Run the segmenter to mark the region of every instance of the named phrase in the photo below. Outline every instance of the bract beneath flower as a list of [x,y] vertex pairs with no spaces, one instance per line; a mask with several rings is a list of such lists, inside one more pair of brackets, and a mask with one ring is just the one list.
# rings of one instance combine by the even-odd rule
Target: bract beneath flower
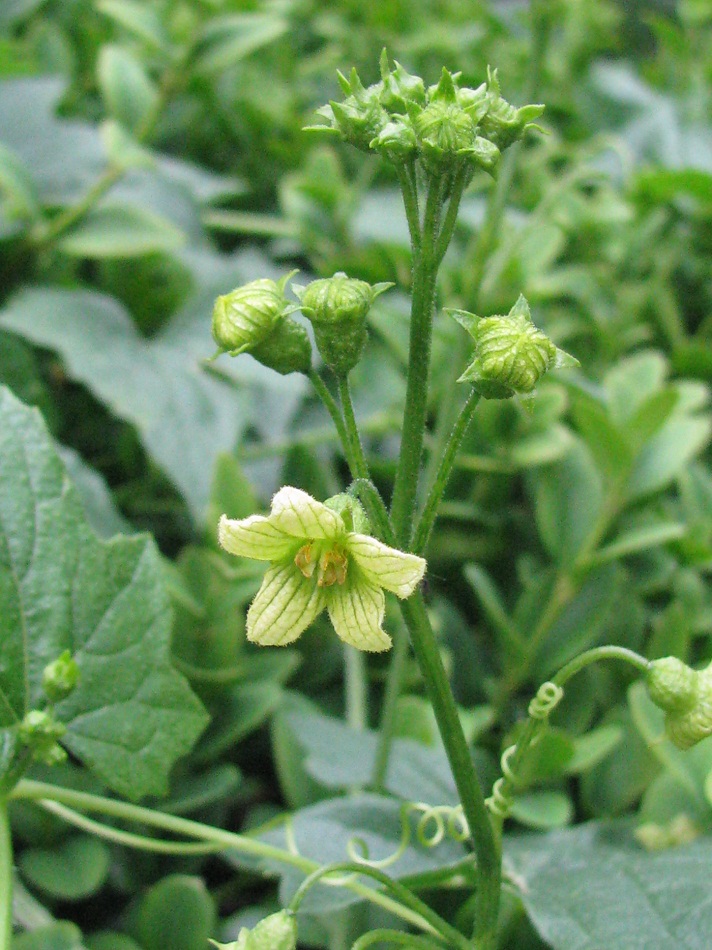
[[284,487],[274,496],[270,516],[253,516],[238,521],[222,516],[219,525],[219,543],[232,554],[272,562],[247,615],[247,638],[259,644],[281,646],[292,642],[326,609],[336,632],[343,641],[364,651],[379,652],[389,648],[392,641],[382,627],[385,609],[385,590],[403,599],[411,595],[424,575],[426,563],[423,558],[391,548],[369,535],[350,530],[341,514],[297,488]]

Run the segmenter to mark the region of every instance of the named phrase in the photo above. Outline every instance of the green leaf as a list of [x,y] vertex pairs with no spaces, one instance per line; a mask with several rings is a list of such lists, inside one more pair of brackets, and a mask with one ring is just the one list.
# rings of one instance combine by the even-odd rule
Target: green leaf
[[541,836],[510,840],[506,849],[507,865],[527,911],[539,934],[556,950],[679,950],[683,948],[702,950],[709,945],[709,935],[712,931],[712,903],[709,899],[709,870],[712,859],[712,840],[708,838],[688,846],[650,855],[637,846],[622,827],[593,824]]
[[140,62],[126,48],[113,44],[108,44],[101,47],[97,64],[97,74],[100,91],[109,112],[119,123],[131,131],[135,131],[144,123],[155,108],[158,100],[157,90]]
[[605,759],[623,741],[623,731],[619,726],[612,725],[602,725],[582,736],[574,738],[574,755],[568,763],[566,769],[567,774],[574,775],[584,773]]
[[213,901],[201,878],[184,875],[171,875],[164,878],[144,895],[138,908],[134,935],[144,950],[205,950],[206,945],[216,926],[216,914]]
[[59,239],[58,246],[63,252],[72,256],[92,258],[116,258],[137,257],[153,253],[175,250],[183,245],[185,238],[182,232],[165,218],[149,210],[127,205],[106,204],[93,209]]
[[96,6],[98,10],[115,21],[138,37],[159,50],[166,50],[170,48],[170,39],[155,9],[147,4],[136,0],[99,0]]
[[50,897],[60,900],[73,901],[84,899],[94,894],[102,887],[109,873],[110,855],[108,847],[96,838],[88,835],[72,835],[50,848],[31,848],[22,852],[19,859],[20,870],[27,881]]
[[10,215],[37,220],[40,214],[39,200],[36,188],[27,169],[20,159],[9,149],[0,143],[0,195],[4,195],[9,207]]
[[651,440],[647,442],[637,459],[630,479],[627,486],[627,493],[631,500],[663,489],[676,477],[688,462],[698,454],[709,442],[712,431],[712,420],[708,417],[681,416],[676,413]]
[[523,652],[523,639],[520,631],[511,618],[494,583],[488,573],[481,566],[473,564],[466,564],[464,571],[465,575],[472,587],[490,623],[499,634],[504,642],[518,653]]
[[684,523],[670,522],[644,525],[626,530],[613,541],[605,546],[597,550],[587,563],[592,564],[605,564],[619,559],[628,555],[659,546],[682,537],[687,533],[688,528]]
[[[208,375],[198,361],[211,353],[207,294],[201,294],[179,320],[150,341],[140,338],[128,313],[115,299],[94,292],[53,289],[32,289],[17,295],[0,315],[0,323],[45,348],[60,351],[68,374],[88,387],[118,417],[135,424],[148,451],[184,495],[200,522],[209,496],[213,463],[218,453],[231,450],[247,424],[266,403],[271,409],[278,399],[284,412],[289,412],[304,384],[300,381],[270,382],[273,388],[235,389]],[[221,277],[226,284],[235,274]]]
[[287,23],[283,19],[272,14],[250,13],[236,13],[212,19],[207,23],[197,44],[197,53],[196,68],[203,72],[213,73],[226,69],[282,36],[287,31]]
[[573,406],[573,414],[580,433],[591,452],[599,469],[614,481],[618,481],[628,474],[633,458],[631,447],[620,428],[614,424],[605,405],[587,395],[580,394]]
[[570,797],[562,792],[552,791],[535,791],[516,796],[511,811],[511,816],[525,826],[543,830],[550,830],[562,827],[570,823],[573,819],[574,809]]
[[41,677],[44,667],[68,648],[80,667],[80,682],[73,694],[55,706],[55,716],[68,727],[62,743],[114,789],[131,798],[165,791],[168,771],[175,760],[188,750],[206,723],[206,714],[182,677],[169,664],[171,614],[160,562],[152,540],[141,537],[99,541],[90,529],[39,414],[18,402],[7,390],[0,390],[0,687],[0,728],[12,727],[29,710],[44,705]]
[[634,416],[640,406],[663,386],[668,370],[666,360],[660,353],[646,351],[634,355],[618,363],[605,375],[604,387],[609,401],[611,416],[617,426],[624,426]]
[[589,451],[582,442],[575,442],[566,456],[558,462],[530,473],[529,481],[534,498],[537,523],[542,541],[551,555],[560,563],[570,564],[575,559],[595,530],[602,510],[604,498],[602,482]]
[[34,931],[16,936],[12,943],[12,950],[84,950],[81,932],[77,926],[67,921],[63,921],[42,927]]
[[236,746],[241,739],[253,732],[271,717],[280,704],[283,694],[279,684],[266,678],[255,682],[237,683],[227,695],[221,696],[219,704],[212,722],[205,734],[194,756],[195,761],[208,762]]
[[662,427],[674,411],[679,401],[679,391],[674,387],[670,386],[657,392],[642,402],[635,412],[627,421],[625,425],[626,434],[631,441],[635,451],[643,447]]

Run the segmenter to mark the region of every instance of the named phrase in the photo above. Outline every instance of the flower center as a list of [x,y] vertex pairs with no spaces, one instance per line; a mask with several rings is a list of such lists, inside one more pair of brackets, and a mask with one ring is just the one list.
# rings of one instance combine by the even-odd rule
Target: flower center
[[310,542],[300,548],[295,557],[294,561],[297,567],[306,578],[311,578],[316,571],[318,587],[327,587],[336,584],[343,585],[346,580],[348,561],[347,554],[339,547],[323,549],[320,545]]

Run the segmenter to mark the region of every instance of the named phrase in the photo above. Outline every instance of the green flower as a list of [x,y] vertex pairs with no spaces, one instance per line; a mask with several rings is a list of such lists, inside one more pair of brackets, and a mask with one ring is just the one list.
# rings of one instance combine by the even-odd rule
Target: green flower
[[701,670],[694,670],[675,657],[665,657],[651,662],[646,675],[646,683],[651,700],[666,713],[665,728],[668,737],[679,749],[686,750],[712,734],[712,664]]
[[221,517],[219,525],[219,543],[232,554],[273,562],[247,614],[247,639],[262,645],[285,645],[292,642],[326,609],[337,634],[344,642],[365,651],[379,652],[390,648],[391,640],[382,628],[385,606],[384,589],[403,599],[410,596],[424,575],[426,562],[420,557],[393,549],[358,529],[365,528],[365,517],[357,503],[350,499],[347,506],[340,495],[332,500],[333,507],[320,503],[302,490],[285,486],[274,496],[269,517],[253,516],[239,521]]

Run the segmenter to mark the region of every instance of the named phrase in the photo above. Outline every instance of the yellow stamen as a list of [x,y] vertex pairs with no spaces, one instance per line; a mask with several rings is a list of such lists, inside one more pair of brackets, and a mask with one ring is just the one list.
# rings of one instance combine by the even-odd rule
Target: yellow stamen
[[341,585],[345,583],[348,563],[348,559],[344,553],[337,549],[332,549],[324,552],[319,559],[319,563],[318,586],[322,587],[331,586],[335,583]]
[[311,578],[317,566],[317,558],[313,553],[311,544],[306,544],[298,551],[294,559],[295,564],[301,572],[307,578]]

